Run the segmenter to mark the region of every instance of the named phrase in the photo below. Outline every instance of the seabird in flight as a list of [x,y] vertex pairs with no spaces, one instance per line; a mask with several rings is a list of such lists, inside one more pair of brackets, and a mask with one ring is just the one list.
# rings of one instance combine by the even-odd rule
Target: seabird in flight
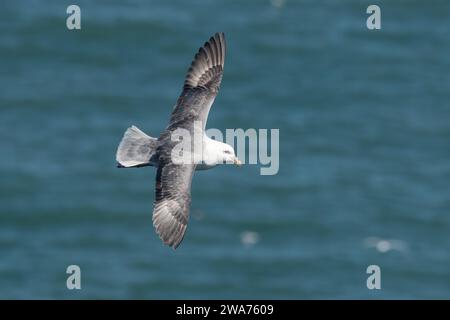
[[[205,127],[209,111],[219,90],[223,74],[226,46],[225,38],[223,33],[217,33],[200,48],[191,65],[186,76],[182,92],[173,110],[167,127],[157,139],[149,136],[134,126],[127,129],[119,145],[116,155],[118,166],[122,168],[153,166],[157,168],[154,206],[153,215],[153,224],[158,235],[165,244],[176,249],[182,241],[187,227],[191,197],[191,184],[194,171],[209,169],[219,164],[228,163],[241,164],[230,145],[208,138],[205,133]],[[190,155],[191,161],[174,161],[173,152],[181,141],[173,138],[181,128],[184,132],[188,132],[190,137],[201,136],[200,141],[193,141],[193,151],[183,149],[184,155]],[[201,147],[199,152],[196,148],[199,142]]]

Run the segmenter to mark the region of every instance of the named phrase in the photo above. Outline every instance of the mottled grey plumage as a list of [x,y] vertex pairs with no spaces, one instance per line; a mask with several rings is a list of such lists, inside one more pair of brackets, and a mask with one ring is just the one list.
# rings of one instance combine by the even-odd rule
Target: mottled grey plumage
[[[153,223],[157,233],[164,243],[176,249],[183,239],[188,221],[191,198],[191,181],[196,168],[196,164],[174,164],[171,160],[171,154],[173,147],[178,143],[171,140],[172,133],[179,128],[187,129],[193,135],[195,130],[204,131],[209,111],[218,92],[222,78],[226,47],[224,33],[217,33],[199,49],[187,73],[182,92],[173,110],[167,127],[157,140],[148,136],[134,126],[127,130],[117,152],[116,158],[120,167],[136,167],[148,165],[157,166],[156,191],[153,215]],[[201,129],[193,127],[196,121],[200,121],[202,125]]]

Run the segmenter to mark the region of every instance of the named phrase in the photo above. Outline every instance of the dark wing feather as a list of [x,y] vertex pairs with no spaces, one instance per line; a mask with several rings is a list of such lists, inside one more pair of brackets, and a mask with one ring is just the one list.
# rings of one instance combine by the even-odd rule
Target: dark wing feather
[[195,164],[174,164],[171,160],[171,151],[175,143],[171,139],[171,133],[179,128],[184,128],[193,134],[196,129],[195,121],[202,121],[204,131],[210,108],[218,92],[223,73],[225,54],[225,39],[223,33],[217,33],[198,51],[188,71],[182,92],[172,113],[169,125],[159,138],[159,146],[157,150],[158,157],[158,168],[156,180],[156,192],[153,216],[153,223],[157,233],[165,244],[177,249],[183,239],[188,221],[191,198],[190,191],[193,174],[195,170]]
[[158,235],[165,244],[176,249],[183,239],[187,225],[189,216],[189,209],[191,201],[191,197],[190,193],[192,177],[195,169],[195,165],[177,165],[170,162],[160,164],[158,168],[156,180],[156,191],[153,215],[153,224]]
[[219,89],[223,73],[225,54],[226,47],[225,38],[223,33],[217,33],[212,37],[200,48],[193,61],[187,73],[184,85],[184,89],[190,89],[199,87],[201,88],[205,88],[214,93],[217,93]]
[[203,122],[203,128],[205,127],[209,111],[219,90],[223,74],[226,46],[225,37],[223,33],[217,33],[211,37],[197,53],[187,73],[182,92],[173,111],[168,127],[179,127],[180,120],[186,122],[187,118],[191,121],[198,120]]

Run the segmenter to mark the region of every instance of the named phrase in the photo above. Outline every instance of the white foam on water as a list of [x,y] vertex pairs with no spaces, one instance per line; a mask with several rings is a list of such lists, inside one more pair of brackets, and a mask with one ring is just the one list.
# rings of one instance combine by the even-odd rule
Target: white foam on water
[[260,239],[260,237],[258,233],[257,232],[249,231],[245,231],[240,234],[241,243],[246,246],[252,246],[258,243]]
[[406,242],[402,240],[394,239],[384,239],[376,237],[369,237],[365,239],[364,240],[364,246],[368,248],[376,248],[374,249],[381,253],[386,253],[390,251],[397,251],[404,252],[408,250],[408,246]]

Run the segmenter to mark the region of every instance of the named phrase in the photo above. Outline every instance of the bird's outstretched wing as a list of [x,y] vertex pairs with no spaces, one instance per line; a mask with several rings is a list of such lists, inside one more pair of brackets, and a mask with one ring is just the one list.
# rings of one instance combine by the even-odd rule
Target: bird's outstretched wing
[[165,244],[177,249],[183,239],[188,222],[191,197],[190,191],[193,174],[195,170],[195,164],[175,164],[171,159],[171,151],[175,143],[171,139],[171,133],[180,128],[184,128],[192,134],[199,129],[194,121],[201,121],[203,126],[200,130],[204,130],[210,108],[218,92],[223,73],[225,54],[225,39],[223,33],[217,33],[199,49],[188,71],[182,92],[172,113],[168,126],[159,139],[159,146],[157,150],[158,157],[158,168],[156,180],[156,192],[153,216],[153,223],[157,233]]
[[185,164],[178,165],[171,162],[161,159],[157,172],[156,183],[156,191],[153,215],[153,224],[158,235],[165,244],[176,249],[183,239],[187,226],[189,215],[189,209],[191,201],[191,196],[190,192],[192,177],[195,169],[195,165]]
[[198,120],[203,122],[203,128],[205,127],[209,111],[219,90],[223,74],[226,49],[225,37],[223,33],[217,33],[212,37],[197,52],[186,76],[182,92],[173,111],[169,124],[169,128],[179,126],[183,123],[190,122]]

